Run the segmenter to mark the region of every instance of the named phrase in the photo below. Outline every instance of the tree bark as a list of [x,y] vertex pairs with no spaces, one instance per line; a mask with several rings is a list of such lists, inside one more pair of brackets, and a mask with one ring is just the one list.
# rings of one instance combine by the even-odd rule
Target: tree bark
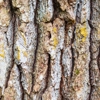
[[100,0],[4,0],[0,0],[0,100],[100,100]]

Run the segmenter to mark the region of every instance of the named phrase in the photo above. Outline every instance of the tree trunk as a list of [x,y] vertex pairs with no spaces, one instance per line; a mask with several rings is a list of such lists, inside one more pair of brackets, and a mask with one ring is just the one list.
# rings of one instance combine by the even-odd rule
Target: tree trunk
[[0,0],[0,100],[100,100],[100,0],[4,0]]

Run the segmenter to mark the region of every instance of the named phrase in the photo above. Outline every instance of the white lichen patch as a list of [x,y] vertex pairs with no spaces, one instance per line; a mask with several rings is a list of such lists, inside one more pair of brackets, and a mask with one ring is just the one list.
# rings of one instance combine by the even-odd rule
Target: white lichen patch
[[90,4],[90,0],[83,0],[81,14],[82,12],[81,17],[81,23],[83,23],[90,19],[90,8],[89,10]]
[[54,12],[53,5],[53,4],[51,0],[39,0],[39,4],[40,2],[39,7],[38,14],[39,16],[38,21],[47,22],[45,21],[50,21],[53,15],[53,10]]
[[[3,88],[2,93],[4,91],[4,87],[6,78],[5,74],[6,76],[6,71],[7,65],[5,57],[6,56],[5,51],[6,51],[5,46],[5,36],[4,32],[5,31],[7,30],[6,29],[7,28],[3,27],[1,27],[0,30],[0,87],[2,87]],[[6,30],[4,30],[4,28],[5,28],[5,29]]]
[[19,21],[17,21],[21,24],[18,24],[18,29],[16,34],[17,34],[15,38],[16,38],[15,47],[14,45],[15,49],[14,51],[15,53],[15,63],[17,64],[21,64],[21,67],[23,71],[22,70],[23,78],[21,79],[22,83],[22,84],[27,93],[29,94],[31,90],[32,86],[32,75],[33,67],[35,56],[35,52],[37,39],[36,41],[37,36],[36,27],[34,23],[34,19],[36,6],[36,1],[34,0],[29,0],[31,1],[27,0],[26,1],[20,0],[17,0],[13,1],[14,8],[15,7],[19,8],[18,9],[17,13],[19,11],[19,16],[18,14],[16,15],[18,15],[19,19]]

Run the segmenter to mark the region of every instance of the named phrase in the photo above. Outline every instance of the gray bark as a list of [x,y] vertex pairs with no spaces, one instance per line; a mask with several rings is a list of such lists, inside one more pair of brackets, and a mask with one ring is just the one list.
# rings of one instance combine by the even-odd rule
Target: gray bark
[[0,0],[0,100],[100,100],[100,1],[98,0],[4,0]]

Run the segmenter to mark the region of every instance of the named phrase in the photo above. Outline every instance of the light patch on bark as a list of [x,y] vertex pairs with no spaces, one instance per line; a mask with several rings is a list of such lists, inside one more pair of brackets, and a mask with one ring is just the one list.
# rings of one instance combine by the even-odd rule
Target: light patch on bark
[[99,12],[100,0],[4,0],[0,0],[0,100],[41,100],[89,100],[99,100],[100,98],[100,40],[100,10]]
[[0,71],[0,87],[3,88],[2,90],[4,91],[4,86],[5,88],[4,84],[5,86],[6,74],[7,67],[6,56],[6,51],[5,46],[6,48],[5,44],[6,40],[5,35],[7,31],[7,28],[9,24],[10,15],[9,17],[8,10],[7,11],[6,6],[4,2],[2,1],[4,0],[0,0],[0,66],[1,64]]
[[[81,22],[80,20],[81,23],[77,23],[79,22],[76,23],[75,38],[74,42],[75,58],[74,73],[73,77],[74,79],[73,87],[76,93],[75,92],[76,96],[75,98],[74,96],[74,99],[79,100],[85,100],[89,98],[90,89],[89,76],[89,71],[90,55],[89,47],[90,45],[89,41],[90,37],[90,27],[88,23],[88,19],[90,19],[90,1],[86,0],[87,1],[82,0],[82,4],[81,7],[82,5],[81,20],[80,18]],[[82,24],[83,21],[84,23]],[[84,12],[83,10],[84,8]],[[84,21],[83,20],[84,17]],[[86,13],[87,12],[89,13]]]
[[[51,34],[50,44],[52,45],[49,46],[50,50],[49,48],[50,52],[49,50],[51,57],[51,67],[50,78],[50,82],[45,92],[42,97],[44,99],[42,100],[46,100],[46,97],[47,99],[49,95],[50,98],[48,100],[61,100],[60,90],[59,86],[60,88],[61,74],[62,73],[61,68],[62,66],[60,61],[62,56],[61,55],[61,51],[63,47],[64,41],[64,37],[65,33],[64,31],[65,27],[64,25],[64,21],[63,21],[58,18],[56,19],[55,20],[53,24],[53,30]],[[55,38],[57,38],[57,43],[55,46]],[[54,28],[58,28],[56,29],[57,31],[54,30]],[[55,53],[52,53],[52,49],[54,52]]]
[[35,24],[34,20],[36,5],[36,1],[34,0],[29,0],[31,1],[26,0],[25,2],[17,0],[12,2],[15,7],[18,7],[19,11],[16,12],[20,14],[18,17],[19,17],[19,22],[18,29],[16,34],[17,36],[16,35],[15,51],[15,60],[16,64],[21,64],[22,70],[22,74],[23,74],[21,79],[22,83],[22,84],[24,88],[27,92],[29,95],[30,93],[32,88],[33,78],[32,80],[33,75],[32,77],[33,67],[35,66],[33,66],[35,58],[35,53],[37,42],[37,30],[36,32],[37,26]]
[[8,84],[8,89],[7,87],[4,93],[4,100],[22,100],[22,91],[20,85],[20,80],[19,76],[20,78],[20,73],[16,65],[15,64],[11,72],[10,77]]
[[54,12],[52,0],[39,0],[39,4],[38,8],[39,6],[38,11],[38,21],[41,22],[46,22],[50,21],[53,15],[53,10]]

